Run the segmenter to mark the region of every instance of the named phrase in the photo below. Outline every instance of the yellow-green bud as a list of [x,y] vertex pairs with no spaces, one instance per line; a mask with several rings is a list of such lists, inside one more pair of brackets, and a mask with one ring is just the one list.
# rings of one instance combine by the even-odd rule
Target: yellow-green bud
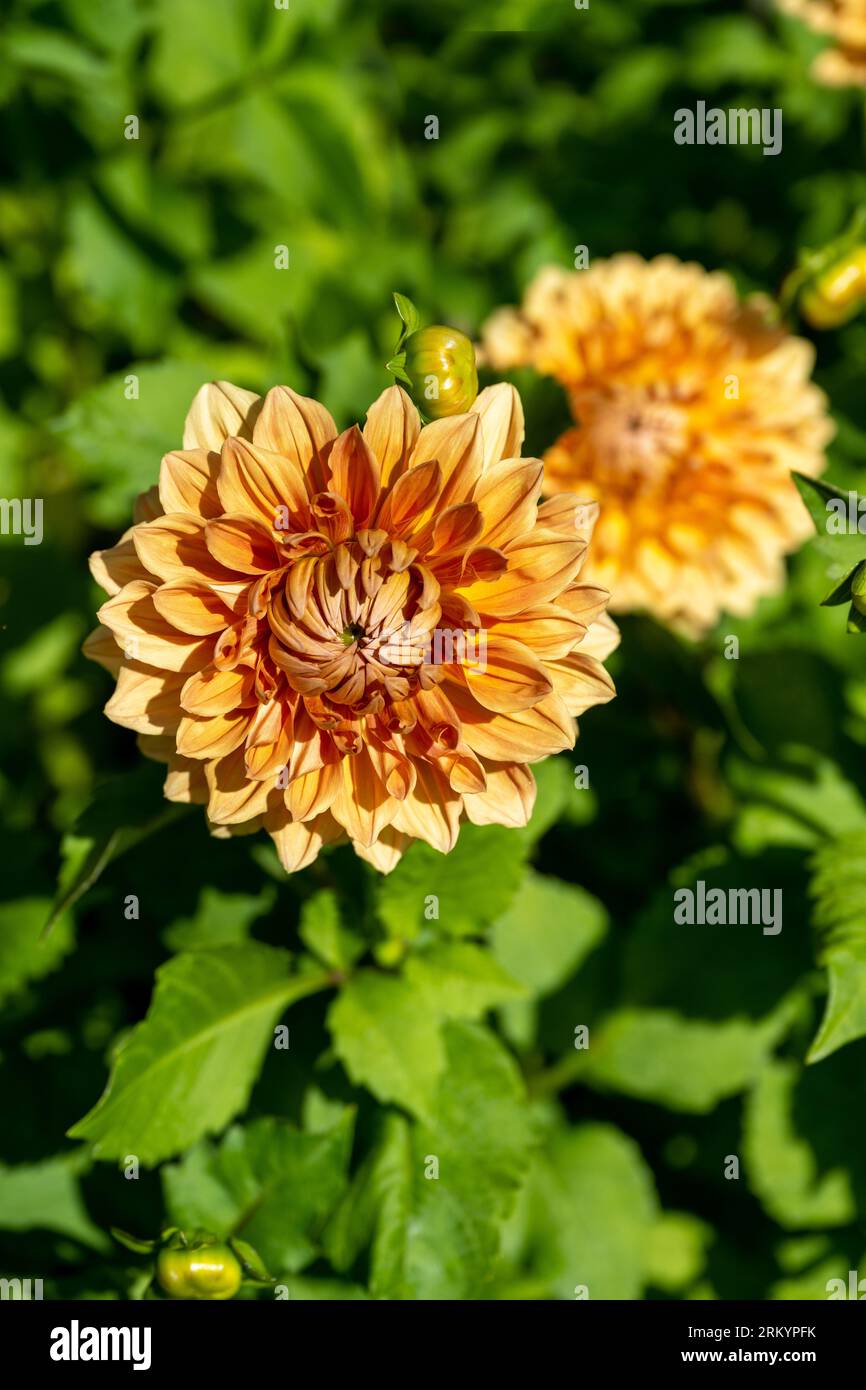
[[429,418],[434,419],[465,413],[470,409],[478,394],[478,382],[474,348],[469,338],[457,330],[440,325],[430,325],[409,335],[404,344],[406,373],[411,381],[411,394],[420,411]]
[[195,1300],[228,1300],[238,1292],[242,1278],[241,1264],[229,1247],[223,1244],[213,1244],[195,1247],[167,1248],[160,1251],[157,1260],[157,1279],[162,1288],[171,1298]]
[[856,315],[866,299],[866,246],[858,246],[826,269],[803,291],[800,301],[800,309],[805,319],[815,328],[822,329],[838,327]]

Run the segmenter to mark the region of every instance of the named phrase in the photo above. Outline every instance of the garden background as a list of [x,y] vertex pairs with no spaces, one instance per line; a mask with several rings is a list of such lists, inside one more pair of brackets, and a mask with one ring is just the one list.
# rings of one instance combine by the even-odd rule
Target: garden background
[[[611,667],[618,699],[584,716],[577,750],[541,767],[539,805],[527,831],[467,827],[447,859],[417,844],[384,880],[344,848],[286,879],[266,837],[211,840],[199,809],[186,814],[161,800],[161,774],[102,713],[111,683],[78,652],[100,600],[85,558],[128,526],[134,496],[152,484],[198,386],[217,377],[260,391],[282,381],[325,402],[341,426],[360,418],[385,385],[397,328],[391,291],[409,294],[426,318],[476,334],[494,307],[516,302],[537,267],[620,252],[669,253],[732,273],[740,289],[776,293],[799,248],[828,240],[865,196],[862,92],[817,88],[808,71],[820,41],[767,5],[621,0],[482,0],[408,5],[397,0],[293,0],[286,11],[259,0],[6,0],[0,36],[0,496],[44,498],[44,542],[0,541],[0,996],[0,1275],[44,1278],[46,1297],[127,1297],[141,1287],[148,1262],[111,1238],[112,1226],[152,1239],[165,1222],[245,1237],[295,1298],[571,1299],[580,1285],[594,1298],[826,1298],[826,1281],[864,1266],[866,1185],[866,641],[846,634],[842,609],[821,607],[828,561],[812,541],[792,560],[787,591],[693,644],[647,618],[626,618]],[[817,373],[838,423],[827,475],[844,488],[866,485],[866,322],[817,337]],[[784,152],[675,146],[672,112],[697,102],[784,109]],[[706,883],[783,889],[784,930],[672,926],[673,886]],[[113,1101],[67,1138],[103,1092],[116,1047],[147,1015],[158,970],[162,1004],[138,1038],[155,1071],[127,1092],[118,1068]],[[529,423],[525,454],[542,452],[568,419],[560,388],[518,373]],[[267,1046],[281,1017],[291,1032],[288,1051]],[[289,247],[289,269],[274,270],[276,245]],[[151,1124],[156,1092],[175,1101]],[[37,939],[54,903],[60,908],[49,938]],[[439,920],[424,918],[426,896],[439,896]],[[424,139],[427,115],[439,117],[439,140]],[[234,997],[219,996],[228,962]],[[200,1038],[175,1054],[170,1037]]]

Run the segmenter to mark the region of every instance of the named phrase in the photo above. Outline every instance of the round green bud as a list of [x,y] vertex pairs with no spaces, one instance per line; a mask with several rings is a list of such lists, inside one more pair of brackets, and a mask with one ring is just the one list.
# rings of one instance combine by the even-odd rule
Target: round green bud
[[464,413],[470,409],[478,394],[478,380],[474,349],[469,338],[457,330],[440,325],[432,325],[413,332],[404,343],[406,373],[411,381],[411,394],[420,411],[433,420]]
[[196,1300],[228,1300],[238,1292],[242,1278],[242,1270],[238,1259],[226,1244],[212,1244],[193,1247],[165,1248],[158,1254],[156,1271],[159,1284],[170,1298]]
[[826,269],[804,290],[800,302],[800,309],[805,319],[815,328],[824,329],[838,327],[856,315],[862,307],[866,296],[866,247],[858,246]]

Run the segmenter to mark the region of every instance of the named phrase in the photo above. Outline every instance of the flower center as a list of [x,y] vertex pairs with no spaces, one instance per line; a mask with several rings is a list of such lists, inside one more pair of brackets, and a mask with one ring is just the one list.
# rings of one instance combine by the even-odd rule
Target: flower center
[[356,642],[361,641],[366,635],[364,627],[357,623],[350,622],[344,628],[341,635],[341,640],[345,646],[349,646]]
[[675,402],[656,398],[647,390],[629,387],[607,392],[594,392],[578,396],[574,403],[575,412],[585,433],[597,472],[612,483],[627,486],[638,492],[654,491],[664,486],[682,463],[688,447],[687,420],[682,408]]

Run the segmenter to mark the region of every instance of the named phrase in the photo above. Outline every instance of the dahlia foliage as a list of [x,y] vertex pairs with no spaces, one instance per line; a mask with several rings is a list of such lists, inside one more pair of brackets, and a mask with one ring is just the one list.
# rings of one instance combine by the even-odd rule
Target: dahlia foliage
[[164,794],[173,801],[203,803],[215,834],[268,830],[287,871],[310,864],[322,845],[347,836],[361,856],[383,872],[391,869],[414,837],[446,853],[455,844],[461,820],[522,826],[531,813],[536,788],[528,764],[573,745],[576,715],[614,695],[602,661],[616,644],[617,630],[605,614],[606,591],[580,579],[597,508],[566,495],[538,505],[543,465],[519,456],[524,430],[521,403],[512,386],[484,390],[469,412],[424,426],[405,391],[394,385],[371,406],[365,426],[339,433],[324,406],[280,386],[261,398],[225,383],[202,387],[187,418],[182,449],[163,458],[159,486],[140,498],[134,524],[114,547],[92,556],[92,572],[109,596],[85,650],[118,678],[106,714],[139,734],[143,752],[169,765]]

